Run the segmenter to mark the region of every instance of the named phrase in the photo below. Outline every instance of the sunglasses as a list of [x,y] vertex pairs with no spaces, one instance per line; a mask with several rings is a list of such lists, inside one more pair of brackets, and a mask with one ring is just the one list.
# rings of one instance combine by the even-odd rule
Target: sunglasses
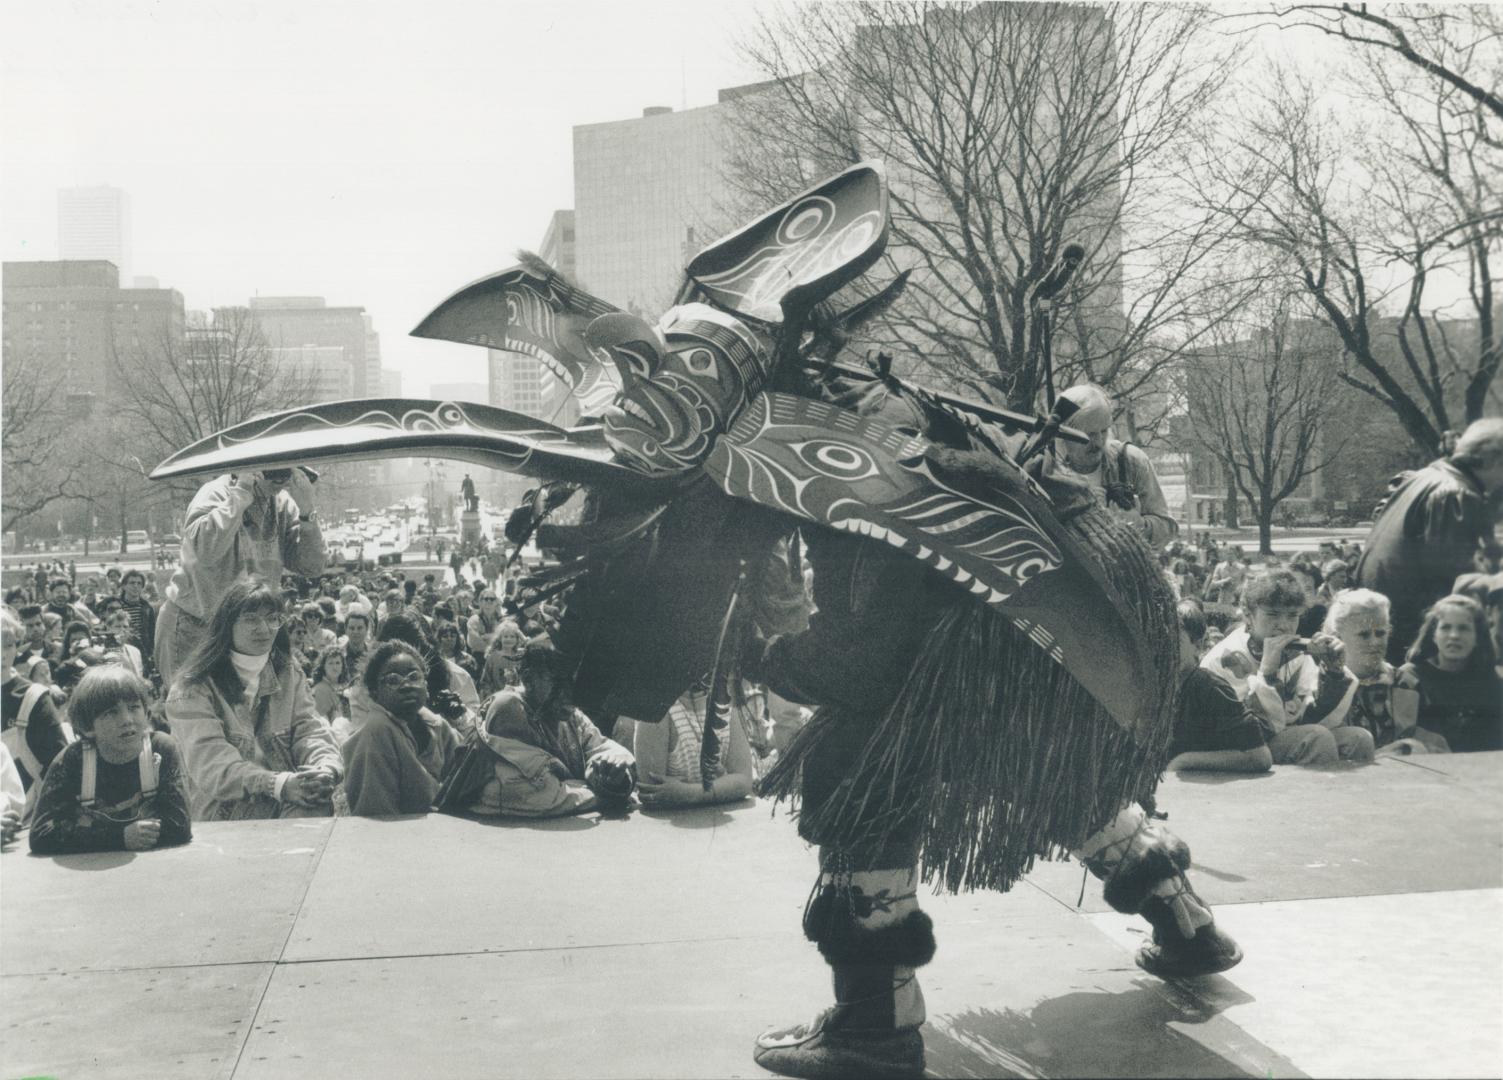
[[412,672],[405,676],[399,673],[391,673],[382,676],[379,681],[381,685],[389,689],[398,689],[408,686],[421,686],[426,684],[426,676],[421,672]]

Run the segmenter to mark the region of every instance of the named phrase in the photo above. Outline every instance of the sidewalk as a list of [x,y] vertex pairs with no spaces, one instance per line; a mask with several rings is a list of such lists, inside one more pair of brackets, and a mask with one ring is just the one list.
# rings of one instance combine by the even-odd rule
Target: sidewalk
[[[441,817],[203,824],[185,849],[40,859],[12,850],[2,857],[0,1075],[73,1077],[758,1077],[748,1049],[758,1030],[808,1017],[828,1001],[827,973],[797,927],[815,864],[785,815],[751,802],[675,815],[502,824]],[[1503,1059],[1503,808],[1503,753],[1387,760],[1356,772],[1281,768],[1264,777],[1170,776],[1159,802],[1195,854],[1194,882],[1247,955],[1226,975],[1166,985],[1133,966],[1143,924],[1107,910],[1093,881],[1077,910],[1083,872],[1071,863],[1042,864],[1012,893],[924,898],[940,939],[936,960],[923,971],[931,1077],[1111,1076],[1499,1076]]]

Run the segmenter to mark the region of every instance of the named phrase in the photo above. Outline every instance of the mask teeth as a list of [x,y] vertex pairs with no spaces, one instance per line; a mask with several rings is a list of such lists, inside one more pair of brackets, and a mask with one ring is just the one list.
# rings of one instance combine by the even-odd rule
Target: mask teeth
[[[969,592],[984,599],[989,605],[1001,605],[1006,599],[1006,595],[977,578],[974,574],[947,557],[939,554],[926,546],[918,544],[916,552],[912,552],[926,565],[959,584],[967,587]],[[860,535],[882,540],[899,550],[910,551],[909,542],[903,535],[878,524],[863,520],[849,520],[838,525],[846,530]]]

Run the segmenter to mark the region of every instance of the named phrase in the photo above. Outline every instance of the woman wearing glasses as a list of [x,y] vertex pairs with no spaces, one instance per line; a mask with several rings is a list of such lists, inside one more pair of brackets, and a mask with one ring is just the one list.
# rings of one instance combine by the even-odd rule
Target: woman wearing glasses
[[263,579],[254,577],[233,583],[211,615],[206,641],[191,655],[171,689],[165,710],[172,731],[182,745],[195,821],[331,815],[331,793],[344,774],[343,762],[327,723],[318,714],[305,677],[292,661],[279,598]]
[[458,745],[458,738],[448,722],[425,707],[428,699],[428,666],[416,648],[402,640],[389,640],[376,647],[362,676],[371,704],[368,721],[350,736],[343,749],[347,772],[345,791],[352,814],[366,816],[425,813],[431,809],[445,765]]

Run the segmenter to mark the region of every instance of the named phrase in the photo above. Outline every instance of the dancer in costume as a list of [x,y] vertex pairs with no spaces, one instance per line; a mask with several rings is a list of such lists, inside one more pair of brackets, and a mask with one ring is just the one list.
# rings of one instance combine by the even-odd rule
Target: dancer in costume
[[[840,312],[828,300],[876,262],[887,236],[887,192],[879,166],[855,165],[702,251],[689,265],[679,303],[653,325],[582,292],[536,259],[467,286],[437,308],[414,333],[483,346],[499,341],[542,360],[584,399],[613,402],[570,430],[472,403],[369,401],[310,406],[245,423],[173,455],[154,475],[186,475],[248,464],[401,454],[452,457],[545,481],[508,522],[508,539],[561,552],[565,561],[522,583],[514,607],[567,598],[557,646],[574,672],[575,703],[607,731],[619,715],[652,724],[706,670],[712,673],[700,760],[704,783],[712,783],[743,668],[786,699],[820,707],[765,782],[765,794],[799,799],[799,830],[820,847],[820,869],[804,927],[833,969],[837,1002],[812,1024],[762,1036],[754,1052],[764,1066],[793,1075],[910,1075],[921,1071],[923,1003],[914,971],[933,956],[934,934],[916,899],[921,879],[953,889],[1011,887],[1038,856],[1083,855],[1115,909],[1143,914],[1155,930],[1138,963],[1164,978],[1223,970],[1241,957],[1186,881],[1189,851],[1142,812],[1168,756],[1177,687],[1178,631],[1172,595],[1143,539],[1097,503],[1082,483],[1044,467],[1050,441],[1086,442],[1064,413],[1041,419],[927,390],[894,376],[885,357],[869,368],[833,362],[857,326],[893,300],[904,278]],[[801,584],[800,548],[814,564],[817,616],[800,632]],[[585,506],[579,525],[551,526],[546,515],[582,488]]]

